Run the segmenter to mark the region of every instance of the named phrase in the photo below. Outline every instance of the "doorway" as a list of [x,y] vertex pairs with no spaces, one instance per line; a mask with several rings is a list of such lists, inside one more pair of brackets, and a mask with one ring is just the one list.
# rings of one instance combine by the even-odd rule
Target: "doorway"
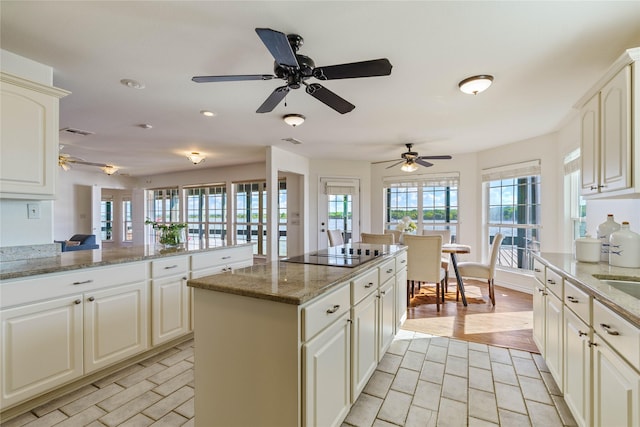
[[345,243],[359,240],[360,231],[359,230],[360,219],[359,198],[359,179],[349,178],[320,178],[320,184],[318,206],[319,207],[318,218],[319,220],[318,249],[326,248],[328,244],[327,230],[332,229],[340,230],[343,234]]

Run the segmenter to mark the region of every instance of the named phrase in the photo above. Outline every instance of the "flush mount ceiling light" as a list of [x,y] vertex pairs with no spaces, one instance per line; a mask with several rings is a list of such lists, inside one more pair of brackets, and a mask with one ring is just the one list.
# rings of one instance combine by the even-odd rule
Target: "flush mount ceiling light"
[[475,95],[485,90],[491,85],[493,80],[493,76],[489,75],[478,75],[467,78],[463,80],[459,83],[459,87],[462,92]]
[[187,157],[194,165],[198,164],[204,161],[205,159],[205,157],[198,152],[191,152]]
[[283,115],[283,120],[289,125],[293,127],[296,127],[302,124],[305,120],[305,116],[300,114],[288,114],[284,116]]
[[101,167],[102,171],[108,175],[112,175],[118,171],[119,169],[118,167],[111,165],[105,165],[107,166]]
[[135,80],[129,79],[122,79],[121,78],[120,83],[130,88],[137,89],[144,89],[145,85],[142,83]]
[[412,172],[417,170],[418,168],[417,164],[414,161],[408,160],[404,163],[403,163],[400,169],[405,172]]
[[214,117],[215,115],[215,113],[207,110],[201,110],[200,113],[205,116],[208,117]]

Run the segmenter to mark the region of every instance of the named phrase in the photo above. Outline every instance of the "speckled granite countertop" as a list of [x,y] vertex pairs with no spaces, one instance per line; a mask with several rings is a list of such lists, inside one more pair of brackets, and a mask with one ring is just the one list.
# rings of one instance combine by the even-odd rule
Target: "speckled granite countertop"
[[[224,246],[202,249],[192,249],[159,251],[153,246],[145,245],[141,246],[122,247],[102,249],[64,252],[59,256],[16,261],[0,262],[0,280],[5,280],[26,277],[34,275],[53,273],[116,264],[159,258],[225,249],[232,246]],[[252,245],[250,243],[236,246]]]
[[640,300],[605,283],[600,281],[600,279],[637,281],[640,288],[640,269],[632,268],[615,267],[603,262],[597,263],[585,263],[576,261],[572,254],[560,253],[541,253],[539,258],[557,272],[569,277],[570,282],[574,284],[631,322],[636,326],[640,328]]
[[[390,245],[388,254],[353,268],[294,263],[278,261],[265,264],[259,264],[225,273],[189,280],[188,285],[192,287],[228,293],[255,298],[272,300],[289,304],[300,305],[330,290],[335,286],[349,280],[367,270],[380,264],[407,250],[405,246]],[[382,245],[371,245],[372,248],[377,247],[381,249]]]

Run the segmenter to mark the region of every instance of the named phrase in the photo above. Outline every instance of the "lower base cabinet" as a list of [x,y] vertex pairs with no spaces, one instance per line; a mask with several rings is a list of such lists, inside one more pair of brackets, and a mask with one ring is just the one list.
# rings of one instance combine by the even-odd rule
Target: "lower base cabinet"
[[395,325],[395,297],[394,293],[395,285],[395,277],[382,284],[379,290],[380,322],[379,330],[380,332],[378,358],[378,361],[380,361],[391,344],[395,335],[396,328]]
[[563,328],[563,302],[551,292],[547,291],[545,299],[546,303],[545,310],[545,361],[560,390],[563,391],[563,349],[564,345]]
[[306,426],[338,426],[348,413],[351,405],[350,378],[350,314],[346,313],[328,328],[310,341],[304,344],[302,350],[304,381],[303,399],[304,405],[303,416]]
[[564,312],[564,330],[565,340],[564,363],[564,398],[574,417],[579,427],[587,427],[591,425],[591,349],[590,342],[591,332],[590,327],[575,315],[572,311],[565,307]]
[[358,303],[352,310],[352,350],[351,355],[353,363],[351,372],[352,380],[351,401],[355,401],[364,388],[369,378],[376,369],[378,362],[378,315],[379,309],[377,293],[373,292],[367,297]]
[[151,290],[152,322],[151,328],[152,334],[152,345],[158,345],[184,335],[190,331],[190,319],[189,308],[190,306],[189,289],[186,285],[187,277],[183,275],[152,280]]

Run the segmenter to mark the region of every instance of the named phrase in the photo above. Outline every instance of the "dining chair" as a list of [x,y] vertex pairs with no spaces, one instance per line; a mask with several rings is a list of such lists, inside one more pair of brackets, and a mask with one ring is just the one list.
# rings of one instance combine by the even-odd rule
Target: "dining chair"
[[331,247],[340,245],[344,244],[344,240],[342,231],[340,230],[334,229],[336,230],[327,230],[327,232],[329,240],[329,246],[332,246]]
[[[445,270],[441,267],[442,245],[442,236],[438,235],[434,236],[404,235],[404,244],[408,247],[407,272],[407,287],[411,286],[410,291],[408,288],[408,299],[407,303],[409,303],[409,295],[413,298],[415,289],[415,282],[421,283],[423,282],[436,284],[436,299],[437,311],[440,311],[440,285],[444,286]],[[442,301],[444,304],[444,289],[442,295]]]
[[383,244],[390,245],[395,243],[394,236],[393,234],[379,234],[365,233],[361,233],[361,243],[378,244]]
[[494,237],[491,249],[490,257],[488,263],[466,262],[462,262],[458,263],[458,270],[461,277],[483,278],[487,280],[489,289],[489,296],[493,305],[495,306],[495,299],[494,282],[495,272],[500,246],[504,236],[500,233],[497,233]]
[[397,244],[401,243],[401,241],[402,231],[398,230],[385,229],[384,232],[384,234],[390,234],[394,236],[394,243]]
[[[451,243],[451,230],[423,230],[423,235],[441,235],[443,245]],[[441,265],[445,270],[445,284],[444,291],[448,293],[449,276],[448,272],[450,263],[450,258],[447,254],[443,254],[442,257]]]

